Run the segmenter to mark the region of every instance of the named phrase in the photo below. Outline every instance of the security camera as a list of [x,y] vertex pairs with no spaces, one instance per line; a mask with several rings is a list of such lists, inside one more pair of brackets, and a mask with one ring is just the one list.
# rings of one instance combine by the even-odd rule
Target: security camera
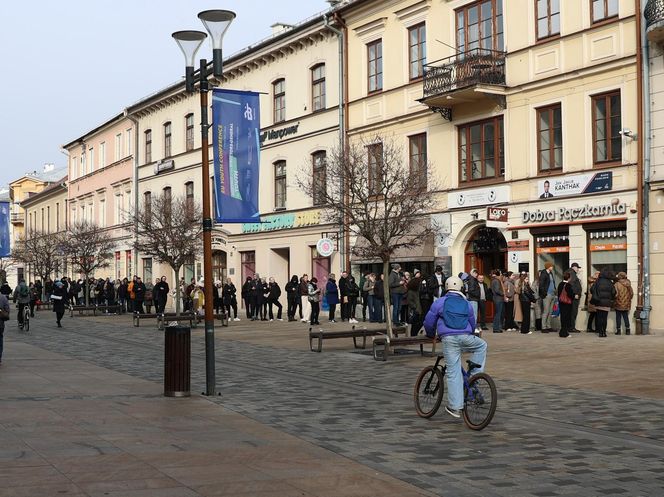
[[636,139],[636,135],[633,132],[633,131],[627,128],[623,128],[625,129],[621,129],[619,132],[620,135],[634,139]]

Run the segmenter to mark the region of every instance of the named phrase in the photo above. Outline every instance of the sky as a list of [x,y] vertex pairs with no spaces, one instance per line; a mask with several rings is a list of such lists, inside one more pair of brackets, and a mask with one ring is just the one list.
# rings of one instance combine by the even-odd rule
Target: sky
[[[179,80],[184,73],[184,58],[171,35],[174,31],[189,29],[205,31],[197,16],[198,12],[209,9],[229,9],[238,15],[224,38],[224,55],[228,56],[270,35],[275,22],[294,24],[328,8],[326,0],[36,0],[26,3],[13,0],[4,2],[0,8],[0,58],[2,65],[0,80],[0,185],[4,185],[31,171],[41,171],[45,163],[53,163],[58,167],[66,167],[66,158],[60,146],[77,138],[106,121],[140,99]],[[211,59],[211,46],[206,42],[196,57]]]

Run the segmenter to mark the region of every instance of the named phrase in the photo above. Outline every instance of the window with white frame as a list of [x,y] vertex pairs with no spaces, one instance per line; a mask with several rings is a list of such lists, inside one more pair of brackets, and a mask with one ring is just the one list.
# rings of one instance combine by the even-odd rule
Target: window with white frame
[[116,193],[114,198],[115,204],[114,224],[121,224],[123,217],[123,211],[124,199],[122,193]]
[[99,145],[99,167],[100,169],[105,167],[106,165],[105,143],[106,142],[101,142]]
[[94,148],[90,147],[88,151],[89,162],[90,172],[93,172],[95,169],[95,161]]
[[106,203],[105,199],[101,199],[99,202],[99,217],[98,224],[101,228],[106,227]]
[[122,149],[122,135],[123,134],[119,133],[115,136],[115,154],[114,161],[118,161],[121,157]]
[[70,161],[71,167],[71,174],[70,172],[72,179],[73,179],[77,178],[79,174],[78,162],[78,158],[77,156],[73,156]]
[[83,176],[87,174],[87,173],[86,155],[84,151],[81,156],[80,162],[81,166],[80,168],[81,176]]

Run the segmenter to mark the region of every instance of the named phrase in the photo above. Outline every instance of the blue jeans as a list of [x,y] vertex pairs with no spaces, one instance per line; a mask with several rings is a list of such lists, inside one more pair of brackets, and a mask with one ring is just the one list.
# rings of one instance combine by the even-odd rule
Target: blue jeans
[[500,300],[494,300],[494,312],[493,327],[493,331],[500,331],[502,323],[502,318],[504,306],[504,301]]
[[374,321],[374,306],[375,304],[373,295],[367,295],[366,297],[368,313],[370,321]]
[[395,293],[391,294],[392,314],[392,322],[395,323],[401,322],[399,318],[402,298],[402,294]]
[[373,309],[374,311],[373,316],[373,320],[376,322],[380,322],[384,321],[383,312],[384,305],[384,301],[380,299],[378,299],[374,297],[373,304]]
[[476,328],[480,328],[480,323],[478,313],[478,302],[476,301],[469,301],[473,310],[476,322]]
[[630,331],[629,311],[616,310],[616,331],[619,332],[621,331],[621,325],[624,320],[626,331]]
[[461,362],[461,356],[463,352],[472,352],[470,360],[475,363],[481,365],[481,369],[475,369],[471,372],[475,374],[483,371],[485,365],[487,348],[487,344],[484,340],[473,334],[464,334],[462,335],[454,335],[444,336],[442,340],[443,346],[443,352],[446,365],[446,371],[448,398],[448,407],[455,409],[462,409],[464,405],[463,380]]

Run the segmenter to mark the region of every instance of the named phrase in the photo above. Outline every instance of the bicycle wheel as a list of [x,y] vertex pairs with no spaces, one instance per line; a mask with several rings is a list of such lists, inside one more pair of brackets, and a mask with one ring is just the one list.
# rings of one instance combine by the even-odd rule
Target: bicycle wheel
[[494,416],[497,405],[497,390],[493,380],[487,373],[479,373],[470,377],[468,387],[465,392],[465,406],[463,412],[464,423],[471,429],[476,430],[481,430],[489,424]]
[[414,402],[417,413],[420,417],[429,418],[435,414],[440,406],[443,398],[444,390],[443,376],[439,368],[432,366],[428,366],[422,370],[417,379],[414,389]]

